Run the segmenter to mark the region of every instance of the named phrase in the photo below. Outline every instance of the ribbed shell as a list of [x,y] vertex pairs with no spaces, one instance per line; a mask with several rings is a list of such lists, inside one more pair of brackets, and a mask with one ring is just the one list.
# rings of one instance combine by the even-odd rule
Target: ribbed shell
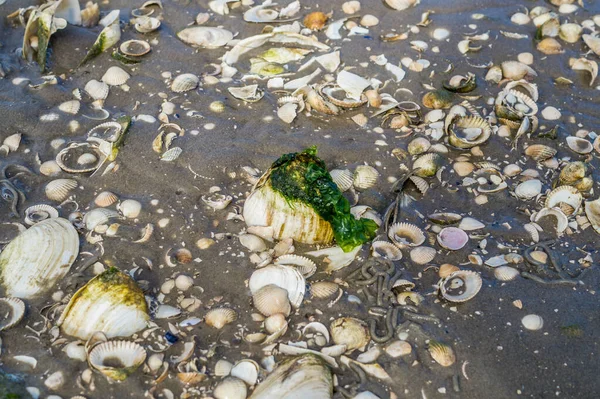
[[95,100],[102,100],[106,99],[109,93],[109,87],[106,83],[96,80],[91,80],[85,85],[84,90]]
[[62,103],[58,106],[59,110],[65,113],[73,115],[76,115],[79,111],[81,107],[81,104],[79,100],[71,100]]
[[[449,142],[452,146],[463,149],[466,149],[483,144],[488,140],[491,135],[492,131],[490,124],[483,118],[475,116],[468,116],[466,117],[457,117],[451,122],[448,128]],[[467,129],[480,129],[480,134],[475,137],[469,137],[459,136],[456,132],[460,129],[464,129],[463,132]]]
[[286,238],[291,238],[295,241],[307,244],[320,244],[325,245],[330,244],[333,239],[333,230],[330,224],[322,218],[309,206],[300,201],[287,200],[267,184],[252,192],[244,204],[243,215],[245,221],[248,226],[269,226],[273,228],[273,238],[279,240]]
[[331,323],[330,328],[331,338],[336,345],[346,345],[348,352],[365,346],[370,342],[370,336],[369,329],[366,323],[359,319],[348,317],[343,317],[335,320]]
[[392,243],[385,241],[373,241],[371,245],[371,250],[374,257],[380,257],[392,261],[396,261],[402,259],[403,256],[402,253],[398,247]]
[[396,223],[389,227],[388,236],[398,247],[403,248],[410,246],[418,246],[424,243],[426,238],[424,234],[420,228],[414,225],[407,223]]
[[451,250],[458,250],[464,247],[467,243],[469,239],[468,235],[461,229],[454,227],[446,227],[439,232],[437,236],[437,240],[440,245],[445,248]]
[[537,179],[533,179],[520,183],[515,189],[515,194],[518,198],[527,200],[535,197],[541,193],[542,187],[542,182]]
[[232,377],[227,377],[214,388],[213,395],[216,399],[245,399],[247,395],[247,388],[244,382],[238,378]]
[[236,320],[237,318],[237,312],[232,309],[224,307],[216,308],[211,310],[205,315],[204,320],[206,324],[214,328],[219,329],[223,328],[226,325]]
[[170,162],[174,161],[181,155],[183,151],[182,148],[178,147],[172,147],[164,153],[163,153],[161,157],[161,161]]
[[533,159],[538,162],[542,162],[553,157],[557,152],[557,150],[553,148],[546,145],[540,144],[536,144],[526,147],[525,154],[529,156]]
[[270,265],[255,271],[250,278],[249,283],[249,287],[253,295],[260,289],[265,286],[272,284],[276,285],[286,290],[288,294],[288,298],[291,304],[294,308],[298,308],[301,304],[304,297],[306,286],[305,280],[301,273],[293,267],[278,265]]
[[461,270],[452,273],[440,281],[439,286],[441,295],[447,300],[451,302],[461,303],[470,300],[478,293],[482,286],[482,279],[478,272]]
[[149,320],[149,316],[144,294],[134,281],[126,274],[111,268],[91,280],[74,294],[57,322],[63,333],[85,340],[89,339],[95,332],[102,331],[108,338],[124,336],[129,336],[145,328]]
[[413,164],[413,170],[416,176],[421,177],[430,177],[435,175],[437,171],[439,166],[440,156],[434,153],[429,153],[419,156],[421,157],[417,158]]
[[77,181],[72,179],[57,179],[48,183],[45,188],[45,193],[48,199],[58,202],[61,202],[65,200],[69,197],[71,191],[77,187],[78,185]]
[[354,187],[359,190],[365,190],[372,187],[376,184],[379,177],[379,172],[374,168],[368,165],[360,165],[356,167],[354,174]]
[[453,350],[450,346],[440,342],[433,340],[431,340],[428,345],[428,350],[432,358],[439,364],[444,367],[448,367],[455,363],[456,357]]
[[432,261],[436,257],[437,252],[434,248],[428,247],[417,247],[412,249],[410,253],[410,257],[412,261],[420,265],[424,265]]
[[[579,190],[571,186],[562,186],[555,189],[548,194],[545,204],[546,208],[559,207],[564,212],[566,216],[570,216],[571,214],[576,213],[579,209],[583,200],[583,197]],[[569,205],[564,208],[563,204]]]
[[2,282],[8,295],[20,298],[30,298],[48,291],[60,280],[66,275],[79,252],[79,237],[74,227],[66,219],[56,218],[38,223],[18,236],[6,246],[0,255],[0,270]]
[[2,319],[0,319],[0,331],[6,330],[18,324],[23,318],[25,314],[25,304],[20,298],[0,298],[0,308]]
[[118,197],[113,193],[109,191],[105,191],[98,194],[94,201],[95,204],[100,207],[108,207],[112,205],[118,201]]
[[53,207],[49,205],[45,204],[38,204],[30,207],[25,210],[25,220],[24,220],[27,225],[33,225],[42,221],[45,220],[59,217],[58,211]]
[[88,356],[88,362],[90,366],[112,379],[120,381],[124,380],[140,366],[144,363],[147,354],[144,348],[135,342],[123,341],[108,341],[95,346],[90,352]]
[[130,79],[130,74],[121,68],[117,66],[111,66],[105,73],[102,77],[101,80],[105,83],[111,86],[119,86],[124,84]]
[[354,178],[353,174],[350,170],[346,169],[334,169],[329,172],[333,181],[338,187],[340,191],[344,192],[348,190],[352,187]]
[[280,313],[288,316],[291,311],[291,306],[288,298],[288,294],[286,290],[273,284],[271,284],[263,287],[253,293],[253,302],[256,309],[262,314],[268,317],[269,316]]
[[320,282],[315,282],[311,284],[310,289],[311,297],[321,299],[329,298],[338,293],[340,289],[340,287],[337,283],[328,281],[318,281]]
[[511,281],[515,279],[520,274],[518,270],[512,267],[508,266],[500,266],[494,269],[494,274],[496,278],[500,281]]
[[187,74],[182,74],[176,77],[173,81],[171,85],[171,90],[177,93],[180,93],[195,89],[199,83],[199,79],[196,75],[189,73],[185,73]]
[[295,267],[305,278],[308,278],[315,274],[317,270],[317,266],[315,262],[306,257],[301,256],[292,254],[287,254],[277,258],[274,263],[277,265],[283,265]]

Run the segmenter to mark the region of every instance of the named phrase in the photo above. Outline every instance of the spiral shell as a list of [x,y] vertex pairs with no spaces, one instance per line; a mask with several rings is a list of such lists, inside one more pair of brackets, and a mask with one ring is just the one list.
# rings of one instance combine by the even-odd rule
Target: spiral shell
[[407,223],[396,223],[389,227],[388,236],[393,243],[400,248],[405,248],[411,246],[419,246],[424,243],[426,238],[424,234],[420,228],[414,225]]
[[291,310],[291,306],[288,297],[288,292],[284,289],[273,284],[262,287],[253,294],[253,301],[254,305],[259,312],[267,317],[279,313],[289,316]]
[[48,199],[58,202],[62,202],[68,198],[72,190],[74,190],[78,185],[77,181],[70,179],[57,179],[48,183],[45,188],[45,193]]
[[104,74],[101,79],[102,81],[110,86],[119,86],[124,84],[128,81],[130,77],[129,73],[121,68],[116,66],[112,66]]
[[349,351],[364,347],[369,343],[371,338],[367,324],[361,320],[349,317],[343,317],[335,320],[331,323],[330,328],[331,338],[336,345],[346,345],[346,350]]
[[373,241],[371,247],[372,255],[375,257],[380,257],[392,261],[396,261],[402,259],[402,253],[399,248],[395,245],[389,242],[385,241]]
[[134,342],[124,341],[108,341],[95,346],[90,352],[88,356],[88,362],[90,366],[110,378],[119,381],[124,380],[140,366],[145,361],[147,354],[143,347]]
[[195,75],[190,73],[186,73],[177,76],[171,84],[171,90],[177,93],[181,93],[195,89],[199,83],[199,78]]
[[428,349],[429,353],[434,360],[439,364],[444,367],[448,367],[456,362],[456,357],[452,348],[448,345],[435,340],[431,340],[428,344]]
[[214,328],[219,329],[223,328],[227,324],[231,323],[237,319],[237,312],[232,309],[224,307],[216,308],[211,310],[204,316],[204,320],[206,324]]
[[500,281],[511,281],[515,279],[520,274],[518,270],[512,267],[508,266],[500,266],[494,269],[494,274],[496,278]]
[[22,300],[18,298],[0,298],[0,314],[2,315],[2,319],[0,321],[0,331],[3,331],[13,327],[19,323],[23,318],[25,314],[25,304]]
[[324,299],[332,297],[340,291],[340,287],[337,283],[328,281],[319,281],[311,284],[310,289],[311,297],[313,298]]
[[436,257],[437,252],[434,248],[428,247],[416,247],[411,250],[410,255],[411,260],[415,263],[422,265],[424,265],[432,261]]

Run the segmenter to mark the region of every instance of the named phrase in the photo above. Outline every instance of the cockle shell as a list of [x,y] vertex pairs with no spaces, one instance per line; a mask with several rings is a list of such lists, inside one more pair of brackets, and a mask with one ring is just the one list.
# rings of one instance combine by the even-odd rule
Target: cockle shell
[[507,79],[517,80],[525,78],[532,78],[538,75],[532,68],[527,65],[517,61],[506,61],[501,64],[502,73],[504,78]]
[[437,251],[433,248],[420,246],[422,247],[417,247],[412,249],[410,253],[410,257],[413,262],[420,265],[424,265],[432,261],[436,257]]
[[455,272],[460,270],[457,266],[450,264],[442,264],[439,269],[438,274],[440,278],[444,278]]
[[59,214],[55,207],[45,204],[40,204],[29,207],[25,211],[25,220],[24,220],[27,225],[33,225],[42,221],[45,220],[59,217]]
[[492,131],[490,124],[483,118],[476,116],[459,117],[453,119],[446,128],[449,135],[449,142],[452,146],[463,149],[471,148],[485,143],[491,135]]
[[529,156],[537,162],[541,162],[548,159],[553,157],[557,152],[557,150],[553,148],[546,145],[540,144],[534,144],[529,146],[525,150],[525,154]]
[[361,320],[349,317],[343,317],[335,320],[331,323],[330,328],[331,338],[336,345],[346,345],[347,352],[352,350],[364,347],[370,342],[370,333],[367,324]]
[[83,219],[83,223],[85,227],[88,231],[94,231],[97,227],[108,224],[111,219],[118,218],[119,214],[115,211],[110,209],[102,208],[93,209],[85,214]]
[[225,360],[221,359],[220,360],[219,359],[215,365],[214,375],[219,376],[228,376],[233,366],[233,364]]
[[600,235],[600,199],[597,199],[593,201],[585,201],[585,213],[590,223],[595,231]]
[[342,4],[342,11],[346,14],[353,14],[361,10],[361,5],[359,1],[355,0],[351,0],[346,2]]
[[122,53],[128,56],[135,57],[139,57],[148,53],[151,49],[150,45],[148,42],[141,40],[129,40],[122,43],[119,48]]
[[540,194],[542,190],[542,182],[537,179],[533,179],[520,183],[515,189],[515,194],[518,198],[528,200],[534,198]]
[[413,170],[415,175],[421,177],[430,177],[435,175],[440,165],[441,156],[435,153],[428,153],[421,156],[414,161],[413,166]]
[[18,298],[11,297],[9,298],[0,298],[0,314],[2,315],[0,321],[0,331],[3,331],[13,327],[19,323],[23,318],[25,314],[25,304],[22,300]]
[[407,150],[409,154],[414,155],[419,155],[425,153],[430,149],[431,145],[430,141],[424,137],[420,137],[413,139],[408,145]]
[[58,108],[61,111],[71,115],[76,115],[79,111],[81,107],[81,104],[79,100],[70,100],[65,102],[64,102],[59,105]]
[[78,185],[77,181],[72,179],[57,179],[48,183],[45,188],[45,193],[48,199],[58,202],[62,202],[68,198],[72,190],[76,188]]
[[344,192],[352,188],[354,179],[354,175],[350,170],[346,169],[334,169],[329,172],[334,183],[337,185],[341,192]]
[[434,360],[439,364],[444,367],[448,367],[456,362],[456,357],[452,348],[448,345],[435,340],[431,340],[428,344],[428,349],[429,353]]
[[220,307],[211,310],[205,315],[204,320],[206,324],[214,328],[219,329],[223,328],[226,325],[236,320],[237,318],[237,313],[234,309],[224,307]]
[[294,267],[279,265],[270,265],[255,271],[250,278],[249,283],[249,288],[253,295],[259,290],[265,286],[273,284],[287,291],[288,298],[291,304],[294,308],[298,308],[301,304],[304,297],[306,286],[305,279],[299,271]]
[[578,211],[581,205],[583,198],[583,196],[576,187],[569,186],[562,186],[555,189],[548,194],[545,204],[545,207],[549,208],[558,207],[568,216]]
[[199,78],[195,75],[190,73],[186,73],[177,76],[173,81],[171,85],[171,90],[177,93],[181,93],[195,89],[199,83]]
[[113,193],[109,191],[103,191],[97,195],[94,201],[95,204],[100,207],[108,207],[112,205],[118,201],[118,197]]
[[329,298],[336,294],[340,292],[340,287],[337,283],[328,281],[319,281],[311,284],[310,289],[311,297],[321,299]]
[[380,257],[392,261],[396,261],[402,259],[403,256],[402,253],[398,247],[392,243],[385,241],[377,240],[379,241],[373,241],[371,245],[371,252],[374,257]]
[[413,7],[420,3],[420,0],[384,0],[387,5],[395,10],[399,10],[400,11],[405,10],[411,7]]
[[157,18],[145,16],[144,17],[140,17],[135,20],[136,21],[134,26],[137,31],[141,33],[149,33],[154,31],[158,29],[161,25],[161,21]]
[[482,286],[482,279],[478,272],[464,270],[460,270],[452,273],[439,281],[440,292],[443,298],[449,301],[458,303],[467,301],[473,298],[478,293]]
[[465,246],[469,239],[468,235],[460,228],[452,227],[446,227],[439,232],[437,236],[437,240],[440,245],[445,248],[451,250],[459,250]]
[[249,359],[245,359],[236,363],[233,367],[230,372],[230,376],[238,378],[245,382],[247,385],[251,386],[255,385],[258,379],[258,375],[260,368],[258,364],[254,361]]
[[217,399],[245,399],[247,396],[247,388],[245,383],[241,380],[237,378],[233,377],[226,377],[216,386],[213,392],[213,396]]
[[414,225],[407,223],[398,223],[391,225],[388,231],[388,236],[393,243],[400,248],[405,248],[411,246],[418,246],[424,243],[426,238],[424,234],[420,228]]
[[499,266],[494,269],[494,274],[497,279],[501,281],[511,281],[515,279],[520,274],[518,270],[512,267],[508,266]]
[[538,222],[542,219],[551,216],[556,220],[556,230],[559,235],[563,233],[567,229],[568,225],[568,218],[561,209],[557,208],[544,208],[535,214],[533,221]]
[[305,278],[311,277],[317,270],[317,265],[311,260],[305,257],[297,255],[291,254],[287,254],[281,256],[276,259],[274,263],[277,265],[283,265],[295,267]]
[[106,99],[109,93],[109,86],[107,83],[96,80],[90,80],[84,87],[85,92],[91,96],[95,100],[102,100]]
[[125,84],[129,79],[131,77],[129,73],[117,66],[111,66],[105,73],[100,80],[110,86],[119,86]]
[[259,312],[267,317],[276,314],[283,314],[286,316],[290,315],[291,307],[288,297],[288,291],[274,284],[269,284],[259,289],[253,293],[253,301],[254,305]]
[[359,190],[364,190],[368,189],[372,187],[376,184],[379,177],[379,172],[374,168],[368,165],[360,165],[356,167],[354,174],[354,179],[353,183],[355,188]]
[[54,285],[66,275],[79,252],[79,238],[75,229],[68,220],[60,218],[53,218],[38,223],[20,234],[5,247],[0,255],[0,277],[8,295],[20,298],[31,298],[37,295],[42,294],[52,289]]
[[143,347],[134,342],[124,341],[107,341],[96,346],[91,350],[88,356],[88,362],[90,366],[110,378],[119,381],[124,380],[140,366],[144,363],[147,354]]

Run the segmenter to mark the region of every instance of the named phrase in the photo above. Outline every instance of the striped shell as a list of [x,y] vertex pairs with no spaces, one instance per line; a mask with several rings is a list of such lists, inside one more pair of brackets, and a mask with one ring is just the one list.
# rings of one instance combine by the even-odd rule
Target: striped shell
[[333,181],[337,186],[342,193],[352,188],[354,179],[354,175],[350,170],[346,169],[334,169],[329,172]]
[[280,313],[288,316],[291,311],[291,306],[288,298],[288,294],[286,290],[273,284],[265,286],[253,293],[253,302],[256,309],[262,314],[268,317],[269,316]]
[[419,246],[424,243],[426,238],[424,234],[420,228],[415,225],[407,223],[396,223],[389,227],[388,236],[393,243],[400,248],[405,248],[411,246]]
[[396,261],[402,259],[402,253],[398,247],[392,243],[385,241],[373,241],[371,245],[371,251],[373,256],[379,258],[383,258],[392,261]]
[[287,254],[277,258],[274,263],[277,265],[283,265],[295,267],[305,278],[309,278],[317,271],[317,267],[316,263],[309,259],[305,257],[297,255],[291,254]]
[[456,362],[456,357],[453,350],[449,345],[433,340],[428,343],[428,349],[429,353],[434,360],[439,364],[444,367],[448,367]]
[[490,124],[483,118],[476,116],[459,117],[452,120],[447,129],[449,136],[449,142],[452,146],[463,149],[471,148],[485,143],[491,135],[492,131]]
[[442,264],[439,269],[438,274],[440,278],[444,278],[455,272],[460,270],[457,266],[450,264]]
[[294,308],[300,307],[304,297],[306,286],[305,278],[302,275],[296,268],[282,265],[271,265],[254,271],[249,280],[249,288],[253,295],[264,286],[273,284],[287,291],[289,301]]
[[106,83],[99,81],[95,80],[91,80],[85,85],[84,90],[95,100],[102,100],[106,99],[109,93],[109,87]]
[[318,281],[320,282],[315,282],[311,284],[310,289],[311,297],[313,298],[324,299],[329,298],[333,296],[339,292],[340,287],[337,283],[328,281]]
[[112,66],[104,74],[101,79],[102,81],[110,86],[119,86],[125,84],[131,76],[128,72],[117,66]]
[[94,200],[95,205],[99,206],[100,207],[108,207],[114,204],[118,201],[118,197],[113,193],[109,191],[104,191],[100,193],[99,193]]
[[494,269],[494,274],[496,278],[500,281],[511,281],[515,279],[520,274],[518,270],[512,267],[508,266],[500,266]]
[[219,359],[215,365],[214,375],[219,376],[228,376],[233,366],[233,364],[225,360],[221,359],[220,360]]
[[49,205],[45,204],[40,204],[29,207],[25,211],[25,223],[30,226],[45,220],[59,217],[58,211],[53,207]]
[[435,175],[440,165],[441,158],[439,154],[433,153],[428,153],[421,156],[415,160],[412,166],[415,175],[422,178],[427,177],[431,177]]
[[425,153],[430,149],[431,145],[430,141],[427,139],[423,137],[418,137],[411,141],[408,145],[407,150],[409,154],[414,155],[419,155]]
[[529,146],[525,150],[525,154],[530,157],[534,160],[538,162],[542,162],[553,157],[557,152],[557,150],[553,148],[546,145],[540,144],[534,144]]
[[77,181],[70,179],[57,179],[48,183],[45,188],[45,193],[48,199],[58,202],[62,202],[68,198],[72,190],[74,190],[78,185]]
[[60,111],[61,111],[68,114],[75,115],[78,113],[81,107],[81,104],[79,100],[70,100],[60,104],[58,107]]
[[221,113],[225,111],[225,104],[221,101],[214,101],[209,104],[209,109],[213,112],[217,113]]
[[542,189],[542,182],[537,179],[533,179],[520,183],[515,189],[515,194],[518,198],[526,200],[533,199],[541,193]]
[[580,208],[583,200],[583,196],[576,187],[568,186],[562,186],[555,189],[549,193],[545,202],[545,207],[550,208],[557,207],[561,209],[566,216],[569,216],[577,212]]
[[168,150],[162,154],[161,158],[161,161],[170,162],[174,161],[181,155],[183,151],[182,148],[178,147],[173,147]]
[[461,270],[452,273],[439,282],[440,292],[443,298],[451,302],[459,303],[467,301],[471,299],[478,293],[482,286],[482,279],[478,272]]
[[177,93],[180,93],[195,89],[199,83],[199,78],[195,75],[190,73],[186,73],[178,76],[174,79],[171,85],[171,90]]
[[136,57],[144,55],[148,53],[151,49],[150,45],[146,41],[138,40],[129,40],[124,42],[120,46],[120,50],[123,54]]
[[367,324],[363,321],[355,318],[347,317],[343,317],[335,320],[331,323],[329,328],[331,334],[331,338],[336,345],[346,345],[346,350],[349,351],[364,347],[369,343],[371,338]]
[[145,361],[147,355],[145,349],[135,342],[123,341],[107,341],[96,346],[91,350],[88,356],[88,362],[92,368],[112,379],[119,381],[125,380],[131,374]]
[[422,247],[417,247],[412,249],[410,253],[410,257],[413,262],[422,265],[424,265],[432,261],[436,257],[437,252],[434,248],[421,246]]
[[359,165],[355,170],[354,175],[354,179],[353,183],[355,188],[359,190],[365,190],[374,186],[377,182],[379,176],[379,172],[374,168],[368,165]]
[[219,329],[223,328],[227,324],[231,323],[237,319],[237,312],[232,309],[224,307],[216,308],[211,310],[204,316],[204,320],[206,324],[214,328]]
[[538,229],[537,229],[533,223],[528,223],[523,226],[524,228],[529,234],[530,235],[532,240],[537,243],[537,241],[538,243],[540,238]]
[[10,297],[8,298],[0,298],[0,331],[3,331],[13,327],[19,323],[23,318],[25,314],[25,303],[21,299],[17,298]]
[[592,227],[596,232],[600,234],[600,199],[597,199],[593,201],[585,201],[585,212],[586,216],[590,223]]

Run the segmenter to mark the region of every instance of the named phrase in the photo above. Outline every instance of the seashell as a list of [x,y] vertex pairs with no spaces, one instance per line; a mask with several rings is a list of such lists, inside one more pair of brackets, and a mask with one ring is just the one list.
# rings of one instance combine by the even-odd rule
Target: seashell
[[212,27],[193,26],[195,27],[188,27],[177,33],[177,37],[184,42],[195,47],[208,48],[218,48],[224,46],[233,39],[233,33],[225,29]]
[[225,360],[221,359],[215,364],[215,368],[214,372],[215,376],[225,376],[229,375],[230,372],[233,367],[233,364]]
[[95,346],[88,355],[88,362],[91,367],[99,371],[106,376],[114,380],[123,381],[139,367],[145,361],[147,354],[143,347],[134,342],[124,341],[108,341]]
[[151,48],[150,44],[148,42],[141,40],[137,40],[129,40],[122,43],[119,48],[122,53],[128,56],[135,57],[139,57],[144,55],[150,52]]
[[575,23],[565,23],[560,26],[559,31],[559,37],[563,40],[568,43],[576,43],[580,39],[583,29],[581,26]]
[[580,58],[578,59],[572,58],[569,59],[569,64],[571,68],[576,71],[588,71],[591,76],[590,82],[590,86],[592,86],[597,77],[598,73],[598,66],[597,62],[589,60],[585,58]]
[[458,228],[459,228],[466,231],[471,231],[481,229],[486,227],[485,224],[473,218],[467,217],[465,217],[459,224]]
[[438,273],[439,277],[443,279],[444,278],[455,272],[460,270],[457,266],[450,264],[444,264],[440,266]]
[[415,6],[419,4],[420,0],[384,0],[387,5],[395,10],[397,10],[401,11]]
[[288,296],[288,292],[284,289],[273,284],[269,284],[259,289],[253,293],[253,301],[254,305],[259,312],[268,317],[272,315],[281,313],[287,316],[290,314],[291,308]]
[[502,72],[504,78],[508,79],[517,80],[525,78],[530,79],[537,76],[537,74],[532,68],[527,65],[517,61],[506,61],[501,64],[501,68]]
[[0,298],[0,314],[2,315],[2,319],[0,321],[0,332],[11,328],[17,325],[23,318],[25,314],[25,304],[20,298]]
[[59,217],[58,211],[53,207],[49,205],[45,204],[40,204],[29,207],[25,211],[25,223],[30,226],[45,220]]
[[71,191],[77,187],[78,185],[77,181],[70,179],[57,179],[48,183],[45,188],[45,193],[48,199],[58,202],[61,202],[65,200],[69,197]]
[[228,90],[231,95],[236,98],[248,102],[256,102],[260,100],[264,96],[264,92],[259,89],[257,84],[253,84],[255,85],[251,85],[240,87],[229,87]]
[[560,186],[549,193],[545,203],[545,207],[550,208],[557,207],[564,208],[560,205],[565,204],[572,210],[569,212],[564,212],[566,216],[570,216],[571,214],[576,213],[579,209],[581,205],[583,199],[582,195],[577,188],[570,186]]
[[395,245],[389,242],[385,241],[373,241],[371,245],[371,251],[373,257],[386,259],[392,261],[396,261],[402,259],[402,253],[399,248]]
[[529,145],[525,150],[525,154],[529,156],[533,159],[538,162],[542,162],[548,159],[553,157],[557,152],[557,150],[551,147],[545,145],[539,144]]
[[524,13],[519,12],[514,14],[511,17],[511,22],[512,22],[518,25],[525,25],[530,23],[531,19],[528,15]]
[[459,116],[451,120],[446,129],[449,135],[449,142],[452,146],[463,149],[466,149],[483,144],[488,140],[491,135],[492,130],[490,124],[483,118],[476,116],[467,116],[465,117]]
[[515,279],[520,274],[518,270],[512,267],[508,266],[500,266],[494,269],[494,274],[496,278],[500,281],[511,281]]
[[386,345],[385,350],[387,355],[393,358],[397,358],[402,356],[406,356],[412,353],[412,349],[411,344],[406,341],[400,340],[396,340]]
[[44,293],[53,288],[56,283],[66,275],[79,252],[79,238],[76,231],[68,220],[61,218],[53,218],[37,223],[27,230],[21,233],[6,246],[0,255],[0,276],[8,296],[22,298],[31,298]]
[[498,66],[492,66],[488,71],[485,77],[485,80],[490,82],[499,83],[502,79],[502,69]]
[[161,158],[161,161],[170,162],[174,161],[182,154],[183,150],[179,147],[173,147],[168,150],[162,154]]
[[305,257],[297,255],[291,254],[287,254],[277,258],[274,263],[277,265],[282,265],[295,267],[305,278],[309,278],[316,272],[317,268],[316,263],[309,259]]
[[434,248],[428,247],[417,247],[412,249],[410,253],[410,257],[413,262],[420,265],[424,265],[432,261],[436,257],[437,252]]
[[113,193],[109,191],[103,191],[97,195],[94,201],[95,205],[99,206],[100,207],[108,207],[112,205],[118,201],[118,197]]
[[542,117],[547,120],[551,120],[551,121],[560,119],[561,118],[561,114],[559,110],[554,107],[550,106],[549,106],[543,109],[542,112]]
[[468,93],[476,89],[477,85],[476,80],[476,76],[470,72],[467,76],[460,75],[456,75],[451,78],[448,82],[443,82],[443,87],[447,90],[451,92],[460,93]]
[[274,334],[281,331],[283,329],[287,329],[288,324],[284,315],[280,313],[268,317],[265,319],[264,324],[265,328],[269,334]]
[[473,298],[480,290],[482,286],[482,279],[478,272],[464,270],[460,270],[454,272],[439,281],[440,292],[443,298],[451,302],[458,303],[465,302]]
[[97,145],[86,142],[81,143],[72,143],[57,154],[55,161],[63,171],[70,173],[86,173],[95,171],[103,164],[106,159],[106,156]]
[[544,208],[536,213],[533,222],[539,222],[543,218],[549,216],[553,216],[557,223],[556,228],[558,235],[562,234],[568,227],[568,219],[566,215],[560,209],[556,208]]
[[589,34],[585,34],[581,36],[588,47],[589,47],[591,51],[595,53],[596,55],[600,56],[600,37],[593,35]]
[[592,143],[585,139],[573,136],[568,136],[566,139],[568,147],[572,150],[580,154],[588,154],[593,151],[593,147]]
[[358,220],[362,218],[371,220],[375,222],[380,227],[383,222],[380,215],[376,211],[371,208],[367,206],[362,205],[358,205],[351,208],[350,211],[354,218]]
[[84,89],[87,94],[95,100],[102,100],[106,99],[109,93],[109,85],[104,82],[99,81],[95,80],[91,80],[85,85]]
[[521,183],[517,186],[515,190],[515,194],[518,198],[528,200],[537,197],[541,193],[542,187],[542,182],[537,179],[532,179]]
[[364,93],[367,99],[369,106],[376,108],[379,108],[381,105],[383,100],[381,94],[377,91],[379,90],[371,89],[370,90],[366,90]]
[[96,276],[74,294],[59,319],[57,323],[63,333],[85,340],[89,339],[94,333],[101,331],[109,338],[124,336],[130,336],[146,327],[149,320],[148,309],[143,292],[131,278],[126,274],[113,267]]
[[405,248],[411,246],[419,246],[424,243],[426,238],[424,234],[421,229],[414,225],[407,223],[396,223],[389,227],[388,236],[393,243],[400,248]]
[[359,1],[355,0],[351,0],[353,1],[348,1],[343,3],[342,6],[342,11],[346,14],[354,14],[361,10],[361,5]]
[[215,399],[245,399],[247,396],[247,388],[244,382],[238,378],[232,377],[227,377],[220,382],[219,382],[213,391],[213,395]]
[[437,240],[440,245],[445,248],[451,250],[458,250],[464,247],[467,243],[469,239],[468,235],[460,228],[452,227],[446,227],[439,232],[437,236]]
[[447,91],[439,90],[435,90],[425,94],[422,100],[423,105],[428,108],[433,109],[446,109],[451,107],[452,103],[452,94]]
[[116,66],[111,66],[105,73],[100,80],[110,86],[119,86],[125,84],[129,79],[131,77],[130,74],[121,68]]
[[177,367],[178,370],[177,377],[181,382],[188,386],[198,384],[202,382],[208,378],[208,376],[202,372],[198,371],[195,360],[188,362],[184,362],[180,363]]
[[531,237],[534,242],[539,242],[539,232],[535,225],[531,223],[528,223],[523,226],[525,230],[529,233]]
[[59,110],[65,113],[72,115],[76,115],[79,111],[81,107],[81,104],[79,100],[71,100],[62,103],[58,106]]
[[171,85],[171,90],[177,93],[182,93],[191,90],[195,89],[199,83],[199,78],[195,75],[190,73],[186,73],[177,76],[173,81]]
[[543,53],[547,55],[560,54],[564,52],[561,44],[555,39],[551,37],[546,37],[537,44],[537,49]]
[[592,227],[596,232],[600,234],[600,199],[597,199],[593,201],[585,201],[585,212],[586,216],[590,223]]
[[85,348],[85,342],[79,341],[73,341],[66,345],[63,350],[68,357],[72,359],[78,360],[82,362],[85,362],[87,358],[87,352]]
[[320,11],[316,11],[309,14],[305,17],[303,23],[306,28],[319,31],[324,27],[327,22],[329,18],[327,15]]
[[108,209],[102,208],[96,208],[86,213],[83,219],[83,223],[85,227],[88,231],[93,231],[100,226],[108,224],[111,219],[120,217],[116,211]]
[[217,113],[221,113],[225,111],[225,104],[221,101],[214,101],[209,105],[209,109],[214,112]]
[[361,26],[369,28],[375,26],[379,24],[379,19],[371,14],[367,14],[362,17],[359,23]]
[[236,363],[233,367],[230,372],[230,376],[238,378],[243,381],[250,386],[254,386],[258,379],[258,373],[260,369],[259,365],[254,361],[249,359],[245,359]]
[[529,314],[525,316],[524,316],[521,321],[523,326],[527,329],[530,330],[534,331],[539,330],[543,327],[543,320],[541,316],[534,314]]
[[62,170],[55,160],[51,160],[45,162],[40,165],[39,170],[42,175],[49,176],[55,176],[59,174]]
[[368,165],[360,165],[355,168],[353,184],[355,188],[359,190],[365,190],[370,188],[374,186],[377,182],[379,176],[379,172],[374,168]]
[[340,287],[337,283],[328,281],[318,281],[320,282],[315,282],[311,284],[310,288],[311,298],[324,299],[329,298],[339,293],[340,291]]
[[409,154],[414,155],[418,155],[426,153],[430,148],[431,147],[431,143],[427,139],[423,137],[419,137],[411,141],[408,145],[407,150]]
[[204,318],[205,323],[211,327],[218,329],[222,329],[226,325],[233,322],[237,319],[237,312],[232,309],[224,307],[216,308],[208,311]]
[[341,192],[344,192],[352,188],[354,180],[354,174],[350,170],[346,169],[334,169],[329,172],[331,177],[333,181],[338,187]]
[[158,18],[143,16],[144,17],[139,17],[135,20],[135,24],[134,26],[137,31],[141,33],[149,33],[157,30],[161,26],[161,22]]
[[81,26],[86,27],[84,28],[89,28],[97,26],[100,19],[100,13],[98,4],[91,1],[87,1],[85,8],[81,9]]
[[356,349],[362,348],[369,344],[371,338],[369,333],[369,329],[366,323],[359,319],[348,317],[344,317],[334,320],[329,326],[331,338],[336,345],[346,345],[346,350],[350,352]]
[[439,154],[433,153],[428,153],[421,156],[415,160],[412,167],[415,175],[419,177],[431,177],[435,175],[440,165],[441,158]]
[[119,203],[116,208],[123,216],[130,219],[134,219],[138,217],[141,211],[142,207],[141,203],[135,200],[128,199]]
[[448,367],[452,365],[456,362],[456,357],[453,350],[450,346],[440,342],[434,340],[430,340],[428,344],[428,351],[432,358],[439,364],[444,367]]
[[263,240],[259,237],[255,235],[251,234],[242,234],[238,236],[238,238],[243,246],[252,252],[261,252],[267,249],[266,245]]
[[445,212],[441,213],[436,213],[428,215],[428,219],[434,223],[441,225],[448,225],[457,223],[462,220],[462,216],[458,214],[449,212]]
[[458,176],[463,177],[470,175],[475,169],[475,165],[470,162],[455,162],[453,165],[453,169],[454,169]]

